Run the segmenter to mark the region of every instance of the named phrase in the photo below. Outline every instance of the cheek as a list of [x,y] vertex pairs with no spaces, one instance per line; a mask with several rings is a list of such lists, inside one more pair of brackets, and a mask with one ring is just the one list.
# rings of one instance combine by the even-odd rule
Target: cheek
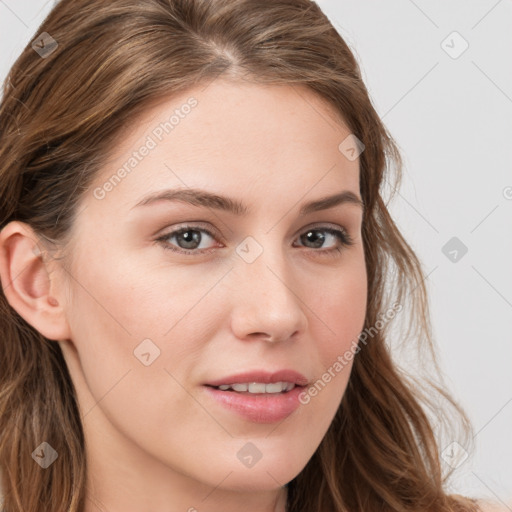
[[221,313],[208,296],[208,291],[218,283],[225,271],[222,267],[207,273],[202,272],[200,280],[192,267],[181,269],[169,269],[153,268],[134,258],[130,261],[120,258],[114,266],[115,256],[101,261],[82,251],[81,261],[76,263],[71,284],[72,299],[68,318],[80,361],[88,386],[95,396],[101,396],[130,369],[137,370],[144,368],[144,358],[152,360],[150,369],[176,368],[176,360],[185,360],[198,351],[213,326],[210,320]]
[[362,260],[341,270],[335,279],[331,279],[322,292],[316,294],[316,301],[313,309],[318,315],[322,321],[317,321],[314,323],[320,327],[324,335],[315,338],[321,341],[322,361],[324,368],[329,367],[348,350],[353,350],[363,328],[366,315],[367,295],[367,276],[364,261]]
[[330,278],[322,289],[322,293],[310,293],[308,305],[314,313],[309,316],[310,320],[311,336],[315,341],[316,353],[313,357],[318,355],[320,369],[313,384],[304,391],[301,400],[309,414],[322,410],[322,414],[315,415],[315,421],[322,422],[321,431],[327,429],[339,406],[347,386],[357,349],[360,334],[364,326],[367,298],[367,276],[363,259],[355,259]]
[[[195,296],[189,295],[183,301],[183,294],[168,288],[164,282],[151,282],[151,276],[142,271],[128,272],[126,266],[107,272],[103,271],[108,266],[96,267],[90,265],[79,276],[72,287],[73,309],[68,314],[78,361],[73,367],[82,409],[90,422],[96,422],[103,413],[117,429],[134,439],[145,439],[149,433],[152,440],[169,430],[169,417],[181,414],[199,424],[204,420],[197,405],[178,383],[185,382],[189,359],[194,347],[179,340],[194,339],[195,322],[182,321]],[[145,353],[149,353],[150,364],[144,365]],[[176,359],[184,362],[176,371]],[[173,282],[173,287],[179,288],[182,283]],[[164,370],[171,368],[172,376]],[[170,343],[171,338],[178,343]],[[110,428],[103,424],[102,428]]]

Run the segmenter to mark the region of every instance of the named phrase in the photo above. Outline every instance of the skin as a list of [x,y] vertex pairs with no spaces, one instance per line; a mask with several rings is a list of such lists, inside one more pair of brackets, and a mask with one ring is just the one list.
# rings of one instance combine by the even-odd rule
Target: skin
[[[254,423],[216,403],[205,392],[202,383],[243,370],[293,368],[314,383],[356,341],[365,320],[367,279],[361,233],[363,214],[358,204],[348,203],[300,217],[298,212],[303,203],[349,189],[359,197],[359,160],[348,160],[337,147],[351,133],[328,104],[306,88],[220,80],[153,103],[127,130],[81,203],[66,258],[54,259],[33,252],[37,237],[26,224],[14,222],[2,229],[0,271],[8,301],[35,329],[60,344],[77,392],[86,437],[89,478],[86,512],[194,511],[201,512],[285,512],[286,484],[302,470],[323,439],[344,394],[353,362],[349,362],[316,396],[279,423]],[[100,200],[93,196],[94,187],[101,187],[144,142],[153,129],[192,96],[199,102],[138,166]],[[243,202],[251,211],[245,216],[178,202],[161,201],[144,207],[134,207],[145,195],[165,188],[202,188]],[[191,251],[212,250],[198,255],[174,253],[155,239],[185,225],[211,230],[213,238],[200,230],[201,241]],[[133,354],[138,345],[148,337],[160,350],[160,355],[147,367]],[[249,264],[235,250],[250,235],[263,251]],[[249,441],[261,451],[261,459],[249,469],[236,454]],[[354,244],[345,247],[324,228],[346,229]],[[319,246],[303,235],[314,227],[325,239]],[[190,248],[182,238],[169,235],[166,247]]]

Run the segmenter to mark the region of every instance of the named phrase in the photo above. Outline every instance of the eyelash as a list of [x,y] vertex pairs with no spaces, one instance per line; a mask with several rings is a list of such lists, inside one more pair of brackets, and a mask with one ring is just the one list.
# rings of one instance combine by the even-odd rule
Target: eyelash
[[[161,243],[163,248],[180,254],[197,256],[207,254],[213,252],[215,248],[199,250],[182,249],[182,248],[177,249],[173,247],[168,243],[168,239],[186,232],[189,231],[197,231],[204,232],[214,239],[217,237],[210,230],[203,227],[186,225],[161,236],[154,241]],[[325,255],[335,256],[342,252],[344,248],[354,245],[355,242],[345,229],[337,229],[325,226],[320,226],[306,230],[303,234],[312,231],[326,232],[337,237],[340,242],[342,247],[336,247],[325,250],[317,249],[311,249],[315,252]]]

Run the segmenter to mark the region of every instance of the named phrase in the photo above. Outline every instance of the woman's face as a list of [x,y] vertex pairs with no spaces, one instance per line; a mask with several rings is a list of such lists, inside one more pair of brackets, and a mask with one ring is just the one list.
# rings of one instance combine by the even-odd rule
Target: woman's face
[[[359,161],[346,149],[351,131],[337,122],[331,109],[305,87],[255,85],[218,80],[152,105],[126,134],[80,206],[73,229],[72,256],[68,263],[65,311],[71,339],[60,341],[78,394],[93,475],[121,472],[124,478],[146,474],[163,480],[173,474],[184,486],[202,484],[205,490],[272,490],[284,485],[302,470],[323,439],[345,392],[352,362],[338,363],[360,334],[365,316],[367,283],[361,231],[363,214],[359,199]],[[277,380],[296,384],[297,371],[310,386],[276,394],[279,385],[261,387],[281,370],[292,371],[276,376]],[[260,382],[244,391],[214,389],[206,385],[239,383]],[[344,193],[345,201],[320,201]],[[265,375],[232,377],[249,371]],[[354,244],[343,245],[346,234]],[[320,378],[316,391],[307,391]]]

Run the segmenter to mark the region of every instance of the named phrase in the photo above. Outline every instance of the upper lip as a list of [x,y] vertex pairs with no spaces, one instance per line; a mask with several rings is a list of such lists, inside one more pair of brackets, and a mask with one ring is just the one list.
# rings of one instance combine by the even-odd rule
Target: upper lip
[[304,386],[308,384],[308,379],[300,373],[291,369],[283,369],[272,373],[262,370],[255,370],[234,374],[210,381],[204,384],[211,386],[230,385],[236,383],[263,383],[290,382],[300,386]]

